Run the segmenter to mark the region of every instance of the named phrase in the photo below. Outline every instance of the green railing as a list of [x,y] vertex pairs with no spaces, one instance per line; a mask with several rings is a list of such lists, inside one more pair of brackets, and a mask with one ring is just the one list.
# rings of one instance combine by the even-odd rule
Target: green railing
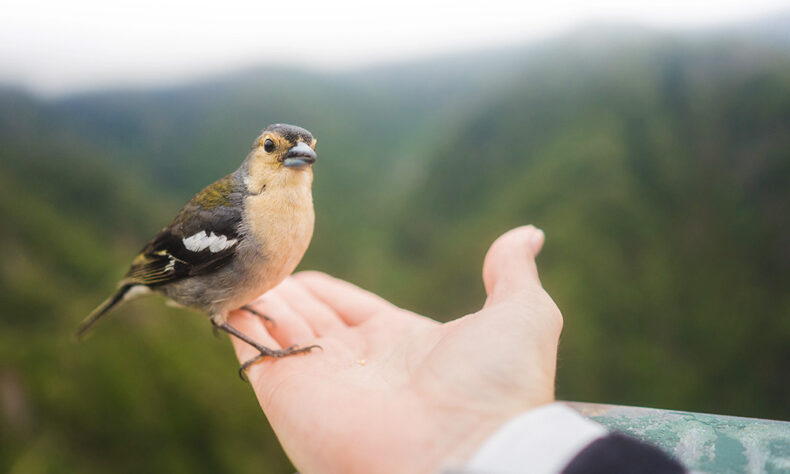
[[660,447],[684,463],[689,469],[699,472],[724,473],[790,473],[790,422],[634,407],[568,402],[569,406],[613,431],[622,432]]

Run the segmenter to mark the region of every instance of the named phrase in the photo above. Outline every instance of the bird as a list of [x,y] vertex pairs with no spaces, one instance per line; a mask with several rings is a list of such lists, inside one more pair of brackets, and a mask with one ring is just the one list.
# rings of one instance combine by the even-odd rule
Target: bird
[[160,293],[172,304],[205,312],[216,330],[227,332],[257,349],[260,354],[240,365],[239,374],[244,381],[247,367],[266,357],[278,358],[312,351],[317,345],[274,349],[264,346],[228,323],[227,318],[231,311],[241,309],[272,321],[247,305],[278,284],[294,271],[307,249],[313,234],[315,217],[312,194],[313,166],[317,158],[315,137],[304,128],[286,124],[274,124],[263,129],[238,169],[201,190],[180,211],[172,221],[150,240],[132,262],[127,273],[118,283],[117,290],[82,321],[77,330],[77,338],[81,339],[96,322],[119,304],[149,293]]

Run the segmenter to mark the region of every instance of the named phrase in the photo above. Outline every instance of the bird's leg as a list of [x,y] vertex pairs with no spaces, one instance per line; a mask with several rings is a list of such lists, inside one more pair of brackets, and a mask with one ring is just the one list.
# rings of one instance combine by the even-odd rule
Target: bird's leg
[[295,354],[308,352],[315,348],[321,348],[317,345],[312,345],[304,347],[300,347],[296,344],[285,349],[272,349],[258,343],[235,328],[226,322],[216,323],[212,320],[216,327],[238,338],[258,350],[260,354],[253,358],[244,362],[239,369],[239,375],[243,381],[247,381],[245,374],[246,369],[253,364],[265,357],[281,358],[287,356]]
[[273,327],[276,326],[276,322],[271,318],[259,312],[248,305],[245,305],[240,308],[241,309],[261,318],[265,321],[271,324]]

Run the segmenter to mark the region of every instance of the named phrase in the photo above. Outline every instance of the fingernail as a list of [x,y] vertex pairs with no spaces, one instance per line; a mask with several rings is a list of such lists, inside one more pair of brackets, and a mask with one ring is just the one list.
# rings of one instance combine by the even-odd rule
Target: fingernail
[[532,248],[533,253],[537,254],[541,250],[545,237],[544,233],[540,228],[535,228],[530,237],[529,242]]

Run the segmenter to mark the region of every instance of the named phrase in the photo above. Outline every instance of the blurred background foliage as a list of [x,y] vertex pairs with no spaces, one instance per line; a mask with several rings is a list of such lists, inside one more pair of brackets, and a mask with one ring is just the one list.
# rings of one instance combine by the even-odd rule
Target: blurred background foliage
[[560,349],[559,398],[790,420],[790,39],[776,32],[790,31],[790,19],[771,28],[754,27],[692,35],[664,34],[637,29],[584,29],[564,38],[530,47],[472,53],[329,75],[282,69],[252,69],[204,81],[152,90],[112,90],[43,100],[17,89],[0,89],[0,309],[0,470],[7,472],[292,472],[247,385],[237,381],[235,357],[226,338],[215,339],[204,316],[163,306],[156,298],[132,302],[101,324],[90,339],[78,345],[71,338],[78,321],[109,293],[137,250],[199,189],[238,166],[259,130],[274,121],[306,126],[320,141],[314,193],[317,212],[316,234],[301,267],[326,271],[383,295],[397,304],[443,321],[477,310],[484,300],[480,271],[485,250],[501,232],[531,222],[545,229],[548,241],[539,260],[543,282],[567,318]]

